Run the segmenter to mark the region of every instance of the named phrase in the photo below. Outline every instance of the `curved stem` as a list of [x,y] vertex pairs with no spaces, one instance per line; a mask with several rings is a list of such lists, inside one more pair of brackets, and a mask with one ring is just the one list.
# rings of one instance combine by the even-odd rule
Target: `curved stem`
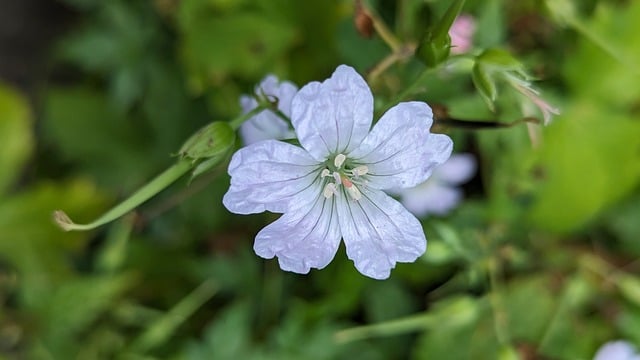
[[246,113],[240,116],[235,118],[229,122],[230,127],[234,130],[234,131],[238,129],[242,123],[257,114],[264,110],[269,108],[269,106],[262,105],[258,105],[257,107]]
[[129,212],[164,189],[189,171],[194,165],[192,161],[184,159],[179,161],[142,187],[132,195],[114,207],[92,222],[85,224],[76,224],[61,210],[54,211],[54,220],[64,231],[79,230],[90,230],[115,220]]

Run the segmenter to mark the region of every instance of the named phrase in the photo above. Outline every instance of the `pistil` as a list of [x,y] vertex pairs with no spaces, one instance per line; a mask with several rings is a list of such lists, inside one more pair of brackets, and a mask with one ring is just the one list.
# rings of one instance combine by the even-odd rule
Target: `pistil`
[[338,186],[342,185],[351,198],[357,201],[363,196],[356,185],[358,184],[362,185],[366,183],[366,180],[362,180],[358,181],[358,178],[368,173],[368,167],[364,165],[359,165],[352,169],[342,168],[348,158],[343,154],[337,154],[333,160],[334,170],[333,172],[328,168],[323,169],[320,174],[321,178],[329,177],[333,177],[334,181],[326,183],[323,190],[323,196],[326,198],[330,198],[334,195],[338,195]]

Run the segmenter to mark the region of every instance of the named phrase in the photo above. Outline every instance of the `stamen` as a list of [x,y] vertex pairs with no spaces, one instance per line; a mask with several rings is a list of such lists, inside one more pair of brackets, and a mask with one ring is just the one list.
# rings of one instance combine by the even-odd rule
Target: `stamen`
[[341,167],[344,163],[346,159],[346,156],[343,154],[338,154],[334,159],[334,164],[337,169],[340,169]]
[[335,181],[335,185],[337,186],[340,185],[341,181],[341,178],[339,173],[337,172],[335,172],[332,174]]
[[337,191],[336,187],[334,183],[327,183],[324,188],[323,191],[323,196],[328,199],[329,198],[331,198],[335,193],[337,196]]
[[352,174],[356,177],[364,175],[368,173],[368,167],[365,165],[362,165],[358,166],[352,170],[351,169]]
[[341,179],[342,184],[347,188],[351,188],[353,185],[352,181],[348,178],[344,176]]
[[347,187],[345,184],[347,191],[352,198],[357,201],[361,199],[362,195],[358,188],[352,184],[351,185],[353,186]]
[[321,172],[321,178],[328,177],[326,176],[331,176],[330,170],[325,168]]

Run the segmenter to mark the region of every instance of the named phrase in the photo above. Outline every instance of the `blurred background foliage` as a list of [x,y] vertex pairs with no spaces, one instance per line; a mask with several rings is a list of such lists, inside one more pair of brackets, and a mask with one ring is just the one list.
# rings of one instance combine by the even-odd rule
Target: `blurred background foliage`
[[[51,222],[51,211],[61,208],[80,221],[89,221],[171,164],[182,142],[201,126],[215,120],[230,120],[239,114],[238,96],[249,92],[268,72],[301,85],[326,78],[338,64],[350,64],[364,75],[392,51],[380,37],[365,38],[353,24],[354,2],[345,0],[110,0],[66,0],[55,3],[56,37],[25,16],[24,26],[1,51],[20,56],[20,37],[49,39],[26,81],[16,81],[6,66],[0,88],[0,303],[0,357],[8,359],[406,359],[589,359],[605,341],[621,338],[640,345],[640,80],[640,2],[619,0],[553,1],[469,0],[462,11],[476,17],[475,49],[497,47],[509,50],[534,73],[543,96],[562,110],[548,127],[523,125],[489,130],[441,128],[456,140],[456,151],[472,152],[479,160],[479,174],[464,188],[468,199],[449,216],[422,219],[430,246],[425,256],[413,264],[400,264],[385,282],[360,276],[341,249],[329,267],[306,276],[282,272],[274,260],[266,261],[252,254],[254,234],[277,215],[236,216],[227,212],[220,202],[229,182],[224,164],[190,183],[185,178],[119,222],[92,232],[63,233]],[[474,88],[468,71],[445,68],[427,75],[420,88],[406,97],[445,107],[453,118],[510,122],[523,117],[515,95],[501,91],[495,113],[490,111]],[[432,0],[367,1],[366,5],[389,26],[403,43],[416,44],[425,29],[445,11],[449,2]],[[370,81],[379,110],[389,107],[425,68],[416,59],[404,59]],[[3,17],[19,16],[19,6],[8,6]],[[23,64],[33,64],[34,53],[24,53]],[[44,2],[30,1],[31,7],[43,7]],[[30,36],[30,25],[42,34]]]

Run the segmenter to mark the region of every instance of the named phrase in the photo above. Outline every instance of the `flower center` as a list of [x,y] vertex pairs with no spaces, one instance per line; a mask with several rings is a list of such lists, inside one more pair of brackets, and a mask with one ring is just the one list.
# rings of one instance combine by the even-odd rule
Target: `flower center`
[[368,173],[368,166],[350,163],[345,155],[340,153],[335,156],[332,162],[328,161],[327,167],[321,171],[321,178],[334,178],[332,183],[330,179],[325,185],[323,191],[324,198],[330,198],[334,195],[338,195],[339,186],[343,186],[349,196],[356,201],[363,197],[358,187],[366,184],[366,179],[361,178]]

